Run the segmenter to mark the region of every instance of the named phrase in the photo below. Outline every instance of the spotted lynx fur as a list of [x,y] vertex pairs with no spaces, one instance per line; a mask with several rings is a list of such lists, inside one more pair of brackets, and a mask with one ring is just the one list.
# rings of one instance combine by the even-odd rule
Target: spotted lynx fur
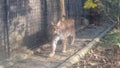
[[50,44],[52,45],[52,50],[49,56],[51,57],[54,56],[58,41],[60,40],[64,41],[63,42],[62,52],[65,53],[66,51],[66,47],[68,42],[66,41],[68,41],[68,37],[71,36],[72,37],[71,44],[71,45],[74,44],[75,36],[75,27],[74,29],[75,21],[73,19],[69,19],[61,18],[63,19],[59,20],[57,24],[55,24],[51,23],[49,30],[50,40],[51,40]]

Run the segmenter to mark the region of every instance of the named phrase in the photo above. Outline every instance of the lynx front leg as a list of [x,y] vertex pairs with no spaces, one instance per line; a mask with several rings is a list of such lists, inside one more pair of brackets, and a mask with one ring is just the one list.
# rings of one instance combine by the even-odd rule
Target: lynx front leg
[[56,37],[52,42],[52,50],[50,54],[49,53],[49,57],[53,57],[55,55],[56,45],[57,47],[57,42],[58,42],[60,38],[58,37]]
[[52,50],[50,54],[49,53],[49,57],[53,57],[55,55],[56,45],[52,45]]

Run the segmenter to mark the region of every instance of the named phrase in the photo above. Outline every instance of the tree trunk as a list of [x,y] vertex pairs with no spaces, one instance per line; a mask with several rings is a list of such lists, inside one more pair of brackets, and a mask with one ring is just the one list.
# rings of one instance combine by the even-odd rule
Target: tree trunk
[[64,16],[66,16],[65,9],[65,1],[64,0],[60,0],[60,4],[61,12],[61,17]]

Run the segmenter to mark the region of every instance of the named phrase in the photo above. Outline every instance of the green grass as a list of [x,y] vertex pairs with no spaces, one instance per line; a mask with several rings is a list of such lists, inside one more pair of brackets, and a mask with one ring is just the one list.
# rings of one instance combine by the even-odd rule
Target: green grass
[[120,32],[115,32],[117,31],[113,30],[112,31],[106,34],[101,40],[101,42],[99,42],[100,45],[109,47],[110,46],[114,45],[119,47],[120,49]]

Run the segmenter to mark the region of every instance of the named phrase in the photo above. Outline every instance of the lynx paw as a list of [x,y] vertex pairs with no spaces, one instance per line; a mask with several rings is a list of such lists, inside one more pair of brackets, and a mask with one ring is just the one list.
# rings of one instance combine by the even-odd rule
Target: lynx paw
[[66,50],[62,50],[63,53],[66,53]]
[[50,52],[49,57],[53,57],[55,54],[55,52],[52,53],[51,54]]

